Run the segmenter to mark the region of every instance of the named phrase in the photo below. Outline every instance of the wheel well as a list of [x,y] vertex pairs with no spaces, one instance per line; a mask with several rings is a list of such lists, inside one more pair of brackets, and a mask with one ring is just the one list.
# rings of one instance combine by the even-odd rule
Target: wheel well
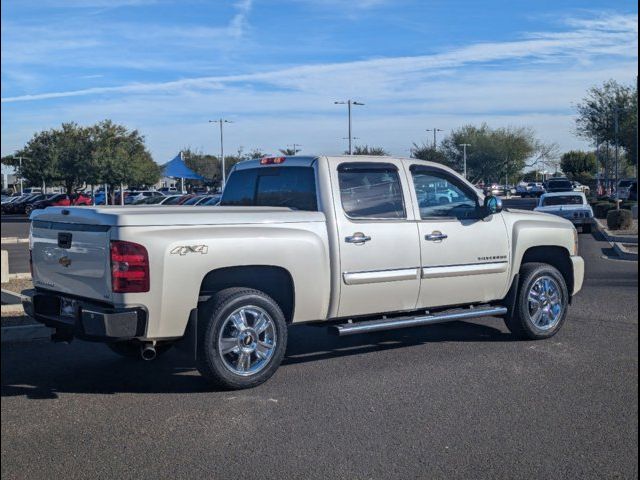
[[569,252],[565,248],[556,246],[539,246],[528,249],[525,253],[522,259],[521,266],[527,263],[536,262],[545,263],[554,266],[562,275],[566,283],[570,296],[574,286],[573,268]]
[[227,288],[236,287],[250,288],[262,291],[274,299],[281,308],[287,322],[291,322],[293,318],[295,303],[294,283],[289,272],[282,267],[259,265],[247,266],[229,267],[213,270],[206,274],[201,284],[200,291],[200,296],[208,296]]

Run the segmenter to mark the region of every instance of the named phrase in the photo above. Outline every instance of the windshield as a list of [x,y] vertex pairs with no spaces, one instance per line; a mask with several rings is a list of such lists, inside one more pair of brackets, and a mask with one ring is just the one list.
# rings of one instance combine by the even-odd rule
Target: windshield
[[561,196],[557,196],[547,197],[543,199],[543,206],[548,206],[571,205],[580,205],[584,204],[582,196],[578,195],[563,195]]

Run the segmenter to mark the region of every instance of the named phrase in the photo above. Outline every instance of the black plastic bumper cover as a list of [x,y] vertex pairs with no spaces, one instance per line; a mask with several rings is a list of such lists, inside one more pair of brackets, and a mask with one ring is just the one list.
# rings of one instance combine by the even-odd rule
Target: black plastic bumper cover
[[[109,342],[134,338],[144,336],[146,330],[147,312],[141,307],[124,308],[118,308],[84,299],[60,295],[55,293],[37,290],[22,291],[24,313],[47,326],[67,331],[76,337],[88,340]],[[74,316],[60,316],[60,304],[63,297],[75,300],[77,307]]]

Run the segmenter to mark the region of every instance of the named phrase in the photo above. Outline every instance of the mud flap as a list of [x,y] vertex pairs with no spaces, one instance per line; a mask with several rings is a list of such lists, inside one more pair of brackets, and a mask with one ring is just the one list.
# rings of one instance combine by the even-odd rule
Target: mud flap
[[516,309],[516,305],[518,293],[519,281],[519,274],[516,274],[513,281],[511,286],[506,296],[502,301],[503,306],[507,308],[508,310],[504,317],[506,319],[512,318],[513,315]]
[[199,309],[195,308],[191,310],[186,328],[183,337],[175,344],[175,348],[188,354],[190,359],[194,361],[196,360],[197,350],[197,332],[198,310]]

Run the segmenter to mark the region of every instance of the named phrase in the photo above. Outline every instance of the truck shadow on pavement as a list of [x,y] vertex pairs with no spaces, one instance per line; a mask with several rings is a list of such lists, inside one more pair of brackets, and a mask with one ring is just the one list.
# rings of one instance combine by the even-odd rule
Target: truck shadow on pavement
[[[192,360],[186,355],[178,351],[172,351],[152,362],[133,361],[116,356],[103,345],[87,342],[75,341],[68,345],[39,341],[26,344],[5,344],[2,348],[2,362],[1,397],[22,396],[36,400],[58,399],[58,393],[106,394],[127,393],[194,393],[216,391],[195,369]],[[486,325],[460,322],[339,338],[328,334],[322,327],[310,326],[298,326],[290,327],[287,353],[281,367],[339,357],[345,357],[438,342],[493,342],[516,341],[510,334]]]

